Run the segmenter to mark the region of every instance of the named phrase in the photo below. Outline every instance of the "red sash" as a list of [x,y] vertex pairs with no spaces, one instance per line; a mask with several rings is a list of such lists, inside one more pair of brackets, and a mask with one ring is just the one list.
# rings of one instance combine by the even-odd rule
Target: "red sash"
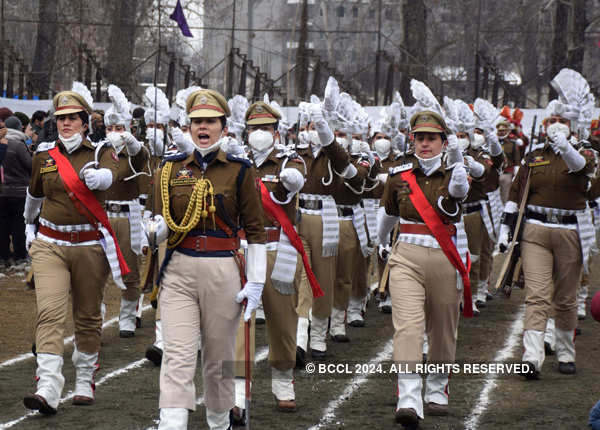
[[309,261],[300,238],[282,207],[273,201],[268,190],[262,181],[258,180],[260,187],[263,207],[266,211],[269,214],[276,219],[294,247],[301,255],[303,263],[313,294],[314,298],[322,297],[324,295],[316,278],[310,266]]
[[429,229],[437,240],[441,248],[450,262],[458,271],[461,276],[463,284],[463,293],[464,297],[463,314],[466,317],[472,317],[473,313],[469,274],[471,263],[469,254],[467,252],[467,268],[464,264],[450,235],[445,224],[444,224],[435,210],[429,203],[427,199],[418,185],[416,178],[412,170],[401,172],[402,179],[408,183],[411,191],[409,197],[415,208]]
[[[55,160],[58,172],[67,192],[74,203],[77,201],[81,203],[85,209],[90,212],[93,217],[103,225],[113,238],[115,245],[120,268],[122,276],[128,274],[130,271],[119,247],[116,236],[111,226],[105,211],[95,196],[79,178],[78,175],[69,161],[65,156],[59,152],[57,145],[48,151],[49,155]],[[94,225],[96,225],[96,221],[88,219]]]

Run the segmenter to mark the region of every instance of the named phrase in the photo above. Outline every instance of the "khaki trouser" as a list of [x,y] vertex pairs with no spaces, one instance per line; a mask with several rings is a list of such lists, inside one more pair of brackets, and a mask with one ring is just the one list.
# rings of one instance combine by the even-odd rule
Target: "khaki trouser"
[[357,235],[352,220],[339,220],[339,243],[336,267],[336,276],[333,293],[333,305],[336,309],[344,311],[347,309],[353,282],[353,275],[357,261],[357,253],[361,253]]
[[[312,303],[312,314],[318,318],[328,318],[331,314],[331,309],[333,305],[334,293],[334,285],[336,273],[336,257],[322,257],[322,238],[323,232],[321,215],[316,215],[302,214],[298,231],[311,257],[311,267],[320,285],[324,295]],[[301,287],[302,294],[307,294],[306,288],[310,289],[310,285]],[[340,247],[342,241],[340,231]]]
[[524,330],[545,331],[547,319],[553,307],[555,312],[556,328],[563,330],[574,330],[577,325],[577,293],[581,278],[582,264],[581,248],[577,231],[563,228],[555,228],[526,223],[524,228],[521,249],[525,282],[526,296],[525,301],[526,305]]
[[72,302],[75,342],[78,350],[87,354],[96,354],[100,349],[100,341],[102,321],[101,308],[104,288],[110,269],[105,253],[100,245],[82,246],[61,246],[37,239],[33,241],[29,253],[32,258],[32,266],[36,283],[37,320],[36,325],[36,347],[38,353],[45,353],[63,355],[64,347],[63,337],[65,320],[68,313],[67,308],[70,293]]
[[[300,318],[308,318],[310,309],[312,308],[313,298],[312,288],[311,287],[303,264],[301,261],[297,268],[294,280],[294,284],[296,292],[294,295],[294,301],[297,313]],[[309,261],[311,261],[311,251],[305,239],[301,238],[303,245]]]
[[351,297],[359,299],[364,299],[367,295],[368,289],[368,277],[370,265],[372,261],[371,256],[364,257],[360,248],[360,246],[358,246],[356,251],[354,268],[352,278],[352,284]]
[[428,362],[435,363],[452,363],[455,357],[457,333],[459,318],[459,309],[462,293],[457,287],[456,271],[441,249],[430,248],[401,242],[397,242],[394,246],[390,258],[390,282],[389,287],[392,304],[392,317],[395,331],[394,338],[394,361],[407,367],[407,370],[415,371],[415,364],[422,361],[423,333],[427,333],[429,345]]
[[[262,298],[266,324],[269,349],[269,365],[282,371],[291,369],[295,367],[296,351],[296,337],[298,317],[294,304],[294,294],[282,294],[275,289],[271,281],[271,277],[277,253],[276,251],[267,251],[267,276]],[[241,320],[236,337],[236,377],[245,377],[245,341],[243,320]],[[250,356],[254,363],[255,351],[255,336],[254,329],[255,325],[253,320],[251,327],[251,341]]]
[[227,412],[234,406],[234,380],[235,336],[242,307],[234,301],[241,287],[238,267],[233,257],[194,257],[175,252],[163,274],[159,299],[161,310],[164,347],[160,378],[159,408],[184,408],[195,411],[196,401],[194,378],[197,358],[199,334],[202,336],[202,365],[204,396],[207,409],[216,412]]
[[117,238],[117,241],[126,262],[130,270],[128,274],[123,276],[123,281],[127,289],[122,292],[123,299],[130,301],[135,301],[139,299],[140,293],[140,277],[138,261],[138,255],[132,250],[131,245],[130,226],[128,218],[110,218],[109,220]]
[[[491,253],[491,250],[484,249],[489,245],[490,239],[486,228],[482,218],[480,212],[474,212],[464,216],[464,221],[465,231],[467,235],[469,252],[470,252],[472,258],[476,256],[476,261],[472,261],[469,275],[473,286],[476,286],[478,281],[482,280],[486,280],[485,274],[481,272],[480,268],[482,260],[482,255],[486,252]],[[476,289],[474,289],[474,293],[476,293]]]
[[500,192],[501,200],[504,205],[508,199],[512,182],[513,177],[513,173],[502,173],[499,177]]

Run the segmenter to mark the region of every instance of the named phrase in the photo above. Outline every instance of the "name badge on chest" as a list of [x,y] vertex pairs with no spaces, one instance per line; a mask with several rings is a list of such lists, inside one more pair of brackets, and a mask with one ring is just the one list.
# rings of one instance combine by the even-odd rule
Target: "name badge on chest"
[[413,163],[411,162],[412,163],[408,163],[400,165],[395,167],[389,168],[389,174],[392,176],[405,171],[411,170],[413,167]]
[[184,166],[177,172],[175,178],[170,181],[170,186],[177,186],[194,185],[197,180],[193,175],[193,171],[188,168]]
[[536,167],[550,164],[550,160],[545,160],[543,156],[535,156],[528,164],[529,167]]
[[261,178],[261,179],[263,182],[277,183],[279,182],[279,180],[276,175],[266,175]]
[[44,163],[40,169],[40,173],[42,173],[42,174],[54,171],[57,171],[57,167],[55,163],[55,159],[49,158],[44,161]]

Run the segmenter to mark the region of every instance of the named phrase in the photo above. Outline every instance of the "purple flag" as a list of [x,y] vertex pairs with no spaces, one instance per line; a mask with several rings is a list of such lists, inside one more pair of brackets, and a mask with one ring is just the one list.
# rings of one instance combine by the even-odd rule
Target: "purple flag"
[[173,12],[169,17],[172,20],[176,21],[184,36],[189,37],[193,37],[193,36],[189,28],[184,14],[183,9],[180,3],[180,0],[178,0],[175,8]]

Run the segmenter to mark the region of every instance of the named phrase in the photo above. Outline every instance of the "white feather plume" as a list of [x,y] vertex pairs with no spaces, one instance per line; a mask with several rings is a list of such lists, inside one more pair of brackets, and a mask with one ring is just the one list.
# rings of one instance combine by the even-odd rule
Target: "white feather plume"
[[413,108],[413,112],[415,109],[422,110],[429,110],[439,114],[443,117],[444,115],[443,110],[438,101],[431,91],[423,82],[413,79],[412,78],[410,84],[412,95],[415,98],[416,102],[415,106]]
[[582,107],[592,102],[589,84],[583,76],[575,70],[564,68],[552,79],[551,83],[552,87],[556,90],[559,96],[559,101],[564,104],[575,106]]
[[473,112],[467,103],[459,99],[455,99],[454,104],[456,108],[457,116],[457,131],[463,131],[461,132],[471,133],[475,126],[475,117]]
[[474,101],[474,107],[475,127],[483,130],[489,132],[495,130],[495,123],[500,111],[496,108],[488,101],[480,98],[479,98]]
[[149,86],[146,90],[144,95],[144,99],[147,106],[157,111],[168,112],[170,108],[168,99],[164,93],[161,89],[153,86]]
[[228,100],[228,104],[231,112],[231,116],[229,117],[227,121],[230,131],[241,136],[241,132],[245,129],[245,115],[250,105],[246,97],[239,95],[235,95],[232,99]]
[[454,132],[460,131],[457,129],[459,122],[458,115],[458,111],[455,100],[445,96],[443,100],[444,104],[443,105],[445,113],[445,121],[448,128]]
[[186,108],[187,100],[189,96],[193,93],[202,89],[202,87],[198,86],[190,86],[190,87],[182,89],[179,90],[176,94],[175,102],[181,109],[185,110]]
[[75,92],[82,96],[83,98],[89,106],[89,107],[93,109],[93,98],[90,91],[84,83],[78,81],[74,81],[72,85],[72,87],[71,91]]
[[121,115],[128,114],[130,111],[130,104],[128,100],[122,90],[116,85],[110,84],[107,91],[109,98],[113,105],[115,112]]

